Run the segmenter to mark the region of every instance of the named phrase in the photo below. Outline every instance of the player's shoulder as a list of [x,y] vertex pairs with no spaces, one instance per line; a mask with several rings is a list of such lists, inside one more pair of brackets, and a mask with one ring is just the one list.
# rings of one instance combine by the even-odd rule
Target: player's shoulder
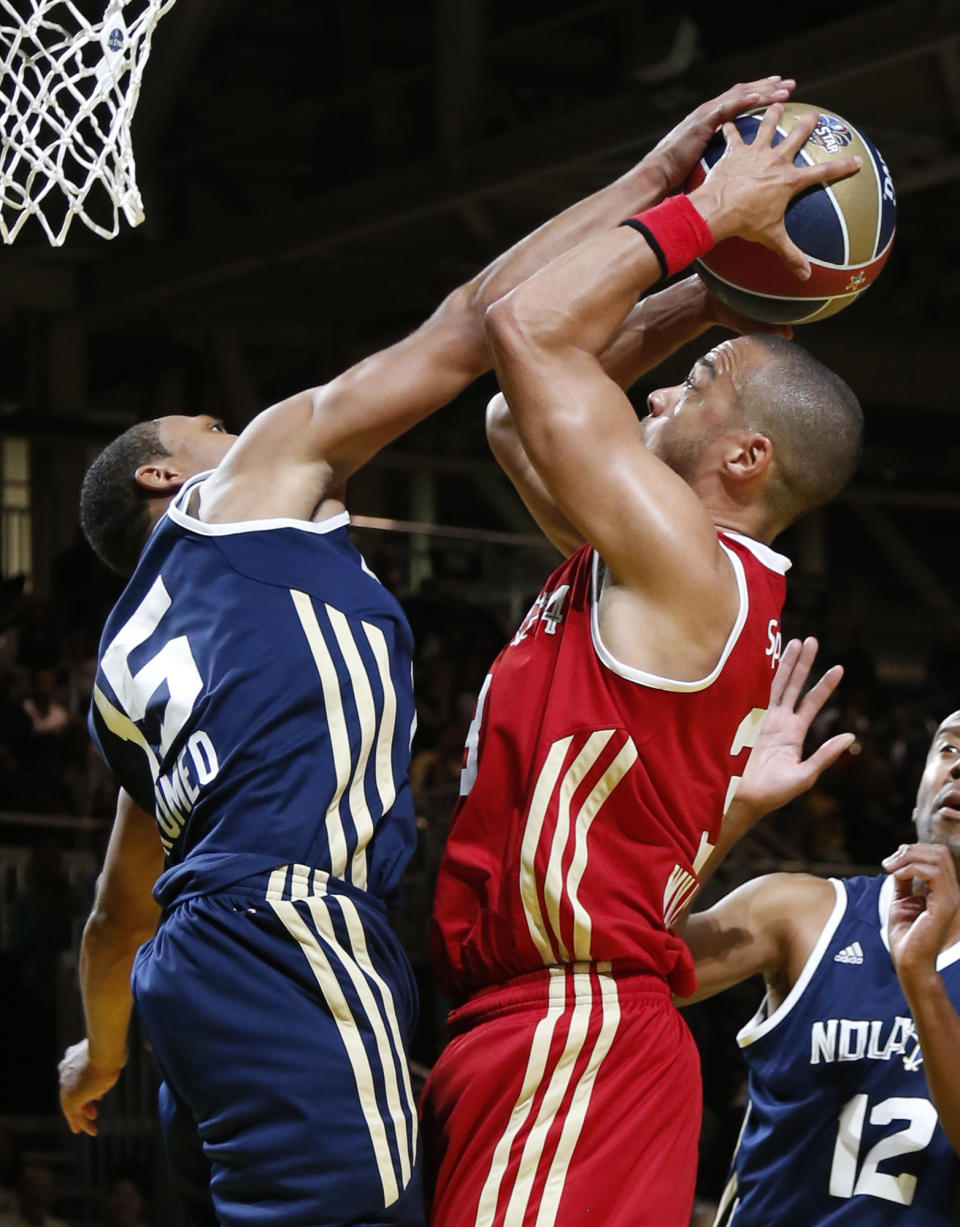
[[739,888],[742,896],[741,905],[753,928],[772,927],[787,931],[814,926],[821,929],[836,904],[840,893],[833,880],[806,873],[784,871],[767,874],[752,880]]

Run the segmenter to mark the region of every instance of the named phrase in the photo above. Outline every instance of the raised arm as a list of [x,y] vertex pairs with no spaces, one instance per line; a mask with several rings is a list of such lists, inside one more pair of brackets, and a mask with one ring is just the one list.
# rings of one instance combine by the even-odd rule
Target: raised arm
[[97,1101],[114,1086],[127,1060],[127,1035],[132,1007],[130,976],[135,955],[139,947],[155,933],[161,911],[150,893],[162,868],[163,854],[154,818],[138,807],[124,790],[120,791],[115,819],[92,910],[84,929],[80,955],[80,983],[86,1027],[86,1039],[68,1048],[59,1066],[61,1107],[71,1131],[96,1135]]
[[[501,386],[513,413],[526,454],[565,516],[585,538],[596,546],[620,582],[658,602],[674,606],[684,601],[701,615],[718,589],[730,586],[710,516],[691,489],[644,446],[643,430],[622,390],[605,370],[601,358],[641,295],[660,277],[660,263],[643,235],[632,228],[620,227],[592,238],[539,272],[488,311],[488,334]],[[812,112],[780,145],[771,145],[779,110],[772,106],[752,146],[743,145],[732,126],[727,124],[728,148],[703,185],[690,196],[716,240],[737,233],[774,247],[799,271],[806,261],[785,236],[782,213],[793,194],[812,184],[856,170],[853,159],[831,167],[793,167],[793,156],[816,122]]]
[[[484,315],[488,306],[544,265],[597,232],[615,226],[624,216],[651,205],[680,183],[718,125],[744,109],[787,98],[793,81],[775,77],[735,87],[693,111],[641,161],[620,179],[546,223],[449,296],[425,324],[404,340],[365,360],[322,387],[310,389],[266,410],[245,430],[211,482],[204,501],[211,518],[223,520],[275,515],[310,516],[321,498],[340,490],[345,479],[385,444],[446,403],[491,365],[484,334]],[[247,475],[258,478],[251,491]]]
[[[677,350],[717,324],[738,334],[756,331],[792,332],[789,328],[762,324],[743,318],[711,295],[696,274],[646,297],[633,308],[599,358],[601,366],[610,379],[625,390]],[[562,513],[525,451],[504,395],[498,392],[488,404],[486,419],[487,438],[492,451],[542,531],[565,557],[583,544],[583,537]]]
[[937,968],[937,957],[943,948],[960,909],[960,892],[956,868],[950,849],[940,844],[919,843],[902,847],[882,863],[896,880],[896,895],[890,911],[889,932],[891,955],[915,1024],[923,1056],[923,1070],[944,1132],[956,1152],[960,1155],[960,1079],[957,1074],[957,1055],[960,1050],[960,1019]]

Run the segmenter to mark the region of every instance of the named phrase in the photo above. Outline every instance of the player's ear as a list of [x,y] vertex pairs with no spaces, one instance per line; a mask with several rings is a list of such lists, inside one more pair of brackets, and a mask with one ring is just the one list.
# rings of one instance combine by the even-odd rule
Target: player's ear
[[183,484],[184,476],[164,459],[157,459],[138,467],[134,474],[136,482],[150,493],[169,493],[177,489]]
[[772,462],[772,444],[767,436],[757,431],[748,432],[744,431],[731,436],[724,457],[724,469],[731,478],[738,481],[750,480],[763,474],[768,470]]

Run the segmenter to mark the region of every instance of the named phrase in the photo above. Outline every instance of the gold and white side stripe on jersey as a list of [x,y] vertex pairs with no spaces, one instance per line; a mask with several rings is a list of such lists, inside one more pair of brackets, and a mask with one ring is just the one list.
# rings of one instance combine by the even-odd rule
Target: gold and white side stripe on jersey
[[[519,885],[528,931],[545,965],[560,961],[590,961],[592,920],[579,898],[579,890],[588,860],[588,832],[598,812],[639,756],[634,742],[629,737],[571,818],[571,801],[578,788],[596,764],[616,730],[608,729],[592,732],[566,771],[561,770],[574,737],[566,737],[552,744],[538,776],[525,823],[521,849]],[[546,917],[540,905],[536,861],[550,809],[556,795],[557,811],[543,883]],[[569,950],[561,931],[561,905],[565,897],[573,913],[573,948]],[[561,864],[572,833],[574,840],[574,852],[565,876]]]
[[567,891],[573,911],[574,923],[574,943],[573,958],[579,962],[591,959],[592,920],[579,899],[579,887],[588,862],[587,839],[591,824],[602,806],[638,758],[638,751],[632,739],[628,738],[602,777],[597,782],[579,810],[575,821],[575,853],[567,874]]
[[[474,1227],[522,1227],[547,1139],[556,1122],[562,1121],[560,1137],[550,1165],[536,1220],[536,1227],[551,1227],[555,1222],[569,1167],[583,1127],[597,1074],[609,1051],[619,1023],[620,1010],[616,981],[603,973],[596,977],[576,971],[575,966],[551,969],[547,1012],[536,1027],[519,1093],[506,1128],[496,1146],[479,1201]],[[569,1092],[574,1070],[587,1045],[591,1018],[596,1004],[602,1008],[602,1022],[586,1064]],[[554,1036],[565,1015],[570,1019],[562,1051],[550,1064],[550,1053]],[[519,1161],[511,1167],[510,1155],[516,1140],[523,1131],[527,1131]],[[566,1004],[568,978],[575,984],[572,1010]],[[496,1205],[509,1187],[505,1212],[498,1216]],[[530,1115],[543,1087],[543,1092],[535,1120],[530,1124]],[[609,964],[597,964],[598,973],[609,972]],[[569,1094],[569,1106],[562,1108]]]
[[[417,1115],[394,1000],[388,984],[376,971],[369,954],[360,918],[353,901],[342,895],[326,895],[327,874],[302,865],[283,866],[271,872],[266,899],[303,952],[313,972],[339,1032],[354,1075],[360,1106],[369,1132],[382,1185],[385,1207],[393,1204],[410,1181],[417,1143]],[[350,946],[340,944],[330,908],[338,906],[346,926]],[[346,977],[360,1001],[362,1017],[355,1016],[343,987]],[[378,1087],[388,1107],[386,1120],[378,1105]],[[298,905],[307,907],[313,929]],[[399,1159],[399,1183],[394,1157]]]
[[[291,590],[291,595],[320,677],[337,785],[325,815],[332,874],[365,889],[367,882],[366,850],[374,834],[374,823],[366,800],[365,779],[372,750],[374,755],[374,773],[382,810],[387,811],[397,796],[392,760],[397,704],[389,663],[389,652],[381,629],[367,622],[360,623],[376,662],[384,697],[383,709],[378,718],[371,683],[348,619],[342,612],[326,603],[324,607],[348,672],[359,724],[360,743],[355,753],[351,752],[349,726],[344,713],[343,695],[337,669],[318,622],[311,598],[301,591]],[[356,843],[351,854],[341,808],[345,794],[347,809],[355,831]]]
[[736,1162],[750,1116],[752,1103],[748,1101],[731,1162],[731,1172],[719,1203],[713,1227],[732,1227],[733,1221],[740,1202],[738,1195],[738,1179],[736,1167]]

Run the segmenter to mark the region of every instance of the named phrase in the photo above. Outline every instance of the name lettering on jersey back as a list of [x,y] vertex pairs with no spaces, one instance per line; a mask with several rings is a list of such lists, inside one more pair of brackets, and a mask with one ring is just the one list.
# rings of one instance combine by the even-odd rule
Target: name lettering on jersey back
[[771,619],[767,626],[768,641],[768,645],[765,651],[765,655],[771,658],[771,668],[775,669],[780,659],[782,650],[782,636],[777,619]]
[[219,774],[220,766],[213,743],[205,732],[198,730],[189,739],[178,755],[170,771],[158,776],[155,785],[156,819],[165,851],[169,852],[174,842],[180,834],[195,805],[201,786],[210,783]]
[[554,635],[565,614],[565,604],[570,588],[567,583],[548,593],[541,593],[528,613],[511,641],[510,646],[516,646],[536,630],[538,623],[543,621],[546,634]]
[[911,1017],[897,1016],[892,1023],[888,1020],[860,1020],[837,1018],[813,1022],[811,1029],[811,1064],[851,1062],[865,1060],[888,1061],[900,1056],[905,1070],[914,1071],[920,1068],[923,1060],[914,1023]]

